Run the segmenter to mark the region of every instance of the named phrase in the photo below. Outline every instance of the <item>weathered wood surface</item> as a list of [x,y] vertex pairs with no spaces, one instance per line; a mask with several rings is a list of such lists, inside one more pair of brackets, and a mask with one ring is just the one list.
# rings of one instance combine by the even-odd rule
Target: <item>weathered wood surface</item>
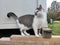
[[[7,41],[3,40],[4,41],[0,40],[0,45],[60,45],[60,36],[52,36],[52,38],[43,38],[40,36],[41,37],[29,36],[24,36],[16,35],[12,35],[9,40],[10,41],[6,40]],[[5,39],[6,39],[6,38],[5,37]]]

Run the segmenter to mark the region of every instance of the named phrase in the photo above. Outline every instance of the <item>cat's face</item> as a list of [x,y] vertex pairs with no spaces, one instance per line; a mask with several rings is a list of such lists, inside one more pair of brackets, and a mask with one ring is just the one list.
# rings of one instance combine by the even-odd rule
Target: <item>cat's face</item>
[[38,17],[42,17],[44,10],[41,4],[39,7],[39,9],[36,16]]

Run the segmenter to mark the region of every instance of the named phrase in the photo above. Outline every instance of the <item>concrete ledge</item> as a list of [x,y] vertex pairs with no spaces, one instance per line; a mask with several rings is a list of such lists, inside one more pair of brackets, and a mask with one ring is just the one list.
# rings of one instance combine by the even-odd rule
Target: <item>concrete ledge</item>
[[0,41],[11,41],[9,37],[2,37],[1,39],[0,37]]
[[41,37],[31,36],[27,36],[15,35],[10,36],[12,37],[6,38],[7,37],[0,38],[4,40],[7,39],[9,40],[10,38],[10,41],[0,41],[0,45],[60,45],[60,36],[52,36],[52,38],[43,38],[40,36]]
[[50,38],[44,38],[40,36],[41,37],[31,36],[23,36],[17,35],[13,35],[10,37],[12,41],[16,41],[19,42],[17,41],[23,42],[27,42],[27,41],[31,42],[32,41],[36,42],[39,41],[37,42],[42,41],[52,41],[52,42],[56,41],[60,41],[60,36],[53,36]]

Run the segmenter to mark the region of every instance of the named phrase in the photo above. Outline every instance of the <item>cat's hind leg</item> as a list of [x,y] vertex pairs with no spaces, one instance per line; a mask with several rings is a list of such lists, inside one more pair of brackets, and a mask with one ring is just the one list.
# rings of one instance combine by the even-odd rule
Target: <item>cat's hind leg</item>
[[24,30],[23,33],[27,36],[31,35],[25,31],[27,30]]
[[26,30],[30,29],[23,24],[19,23],[18,19],[17,22],[17,23],[20,29],[21,33],[22,36],[31,35],[27,33]]
[[20,29],[22,37],[23,36],[28,36],[31,35],[27,33],[25,29]]
[[24,36],[26,35],[22,32],[24,31],[23,28],[24,26],[23,25],[19,23],[18,18],[16,21],[19,28],[22,36]]
[[20,29],[21,35],[24,36],[25,36],[24,31],[23,29]]

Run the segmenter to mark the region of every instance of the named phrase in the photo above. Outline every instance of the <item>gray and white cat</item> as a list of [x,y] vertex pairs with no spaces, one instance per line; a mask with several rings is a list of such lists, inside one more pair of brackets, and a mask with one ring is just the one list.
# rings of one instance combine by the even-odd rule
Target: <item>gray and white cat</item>
[[20,29],[21,33],[22,36],[29,35],[31,35],[27,33],[26,30],[33,29],[35,34],[35,36],[39,36],[40,34],[39,32],[38,34],[38,29],[41,29],[42,28],[42,24],[43,12],[42,6],[40,4],[40,10],[35,12],[35,14],[34,15],[28,14],[27,14],[23,16],[17,17],[13,12],[9,12],[7,15],[8,18],[13,17],[16,21]]

